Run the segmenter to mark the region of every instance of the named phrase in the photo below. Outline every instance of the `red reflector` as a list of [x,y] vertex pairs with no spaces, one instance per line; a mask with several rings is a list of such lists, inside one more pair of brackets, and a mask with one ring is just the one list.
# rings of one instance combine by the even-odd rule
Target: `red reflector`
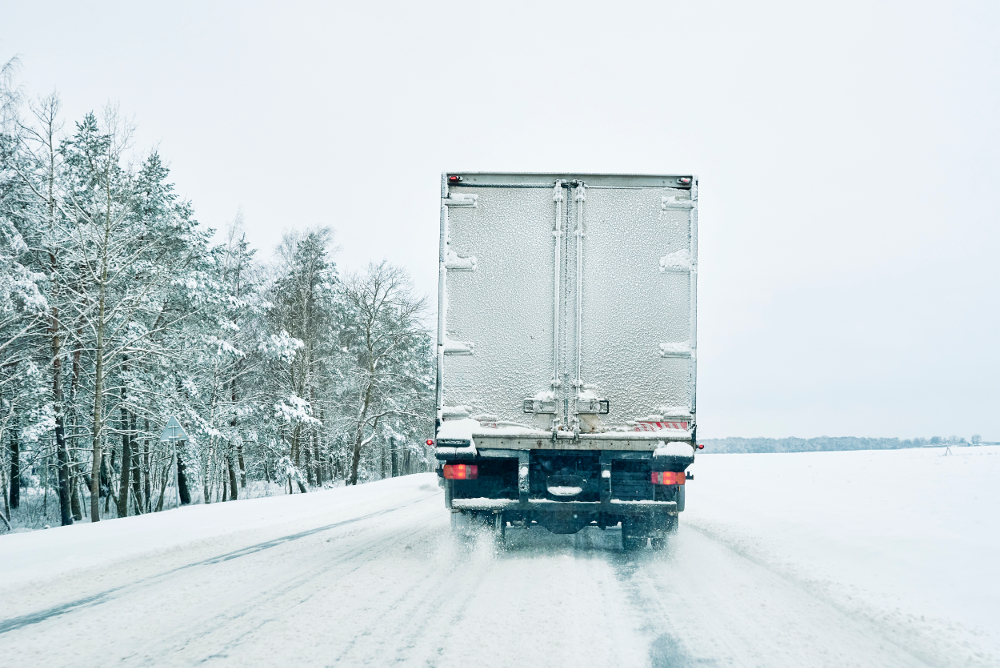
[[697,447],[699,449],[704,449],[704,444],[698,444]]
[[449,182],[453,183],[458,182],[462,180],[462,177],[455,175],[453,175],[448,177]]
[[446,479],[460,480],[464,479],[469,480],[477,479],[478,475],[478,465],[457,464],[447,465],[443,466],[443,474]]
[[433,439],[427,439],[426,441],[426,445],[431,446],[433,446],[435,442],[434,441]]
[[652,484],[665,485],[685,485],[685,472],[652,472],[651,479]]

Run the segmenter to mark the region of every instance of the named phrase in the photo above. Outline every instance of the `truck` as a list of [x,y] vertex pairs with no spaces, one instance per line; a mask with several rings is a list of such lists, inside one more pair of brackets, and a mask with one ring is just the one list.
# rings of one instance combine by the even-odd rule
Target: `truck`
[[508,527],[542,527],[554,533],[571,534],[592,526],[604,529],[621,526],[622,549],[662,548],[677,527],[696,450],[697,288],[698,177],[692,174],[662,175],[448,172],[441,179],[435,439],[430,439],[453,528],[460,533],[490,531],[502,541]]

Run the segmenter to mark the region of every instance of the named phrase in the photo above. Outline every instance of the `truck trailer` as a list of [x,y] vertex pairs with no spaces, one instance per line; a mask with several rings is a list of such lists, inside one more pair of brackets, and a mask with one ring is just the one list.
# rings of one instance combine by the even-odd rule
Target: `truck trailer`
[[698,178],[694,175],[637,175],[447,172],[441,176],[435,456],[455,531],[493,531],[501,540],[508,526],[543,527],[555,533],[575,533],[588,526],[621,528],[623,550],[663,547],[685,506],[685,487],[696,452],[696,327]]

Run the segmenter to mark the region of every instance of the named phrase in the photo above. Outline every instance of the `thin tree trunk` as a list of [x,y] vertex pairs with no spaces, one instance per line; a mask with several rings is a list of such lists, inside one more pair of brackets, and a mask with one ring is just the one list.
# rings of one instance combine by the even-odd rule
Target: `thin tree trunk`
[[106,498],[110,492],[111,479],[109,474],[106,453],[105,451],[102,455],[100,466],[99,493],[99,498]]
[[397,454],[395,437],[391,437],[390,441],[391,451],[390,449],[391,465],[390,476],[394,478],[399,475]]
[[214,443],[214,438],[210,440],[209,447],[204,456],[203,485],[203,504],[211,504],[212,468],[212,446]]
[[2,492],[5,512],[6,516],[10,517],[10,509],[8,501],[8,497],[7,480],[6,476],[0,471],[0,487],[2,487]]
[[50,468],[49,456],[46,454],[43,461],[43,466],[44,476],[42,477],[43,493],[43,514],[47,519],[47,500],[49,492]]
[[158,512],[162,511],[164,502],[165,492],[169,475],[170,468],[173,461],[167,463],[163,471],[161,482],[161,487],[158,500],[156,506],[155,511]]
[[232,445],[230,445],[230,450],[226,455],[226,460],[228,472],[230,492],[230,500],[234,501],[238,499],[238,480],[234,466],[233,458]]
[[[103,427],[102,421],[103,415],[104,367],[104,325],[106,302],[107,259],[105,254],[104,262],[99,293],[99,307],[97,327],[95,385],[92,439],[93,459],[91,495],[91,521],[96,522],[100,521],[99,499],[100,495],[99,485],[103,456],[101,439]],[[106,234],[105,244],[108,242]]]
[[240,476],[240,484],[241,488],[245,489],[247,484],[246,466],[245,466],[243,442],[240,440],[237,445],[237,453]]
[[[48,252],[53,289],[53,302],[49,320],[52,352],[53,356],[52,375],[54,398],[53,407],[54,413],[57,469],[61,524],[64,526],[73,524],[70,496],[69,458],[65,438],[62,343],[59,318],[58,304],[61,291],[57,280],[59,266],[54,247]],[[55,191],[55,163],[56,148],[53,119],[50,114],[48,127],[46,147],[48,151],[47,178],[47,190],[48,226],[50,233],[54,232],[56,212]],[[55,111],[51,106],[48,111]]]
[[74,520],[79,522],[83,518],[79,492],[79,471],[74,453],[70,450],[69,454],[70,460],[70,487],[71,509]]
[[128,502],[130,493],[132,456],[131,447],[131,440],[129,429],[128,413],[125,403],[127,398],[124,379],[122,379],[121,399],[122,403],[120,408],[122,431],[122,447],[121,470],[118,503],[118,517],[128,517]]
[[178,493],[181,505],[189,505],[191,501],[190,491],[187,483],[186,466],[178,449],[177,458],[177,477]]
[[312,460],[312,454],[309,437],[307,435],[304,449],[305,453],[306,478],[309,485],[314,484]]
[[322,487],[323,481],[323,471],[322,460],[320,455],[319,438],[318,428],[313,428],[312,433],[313,464],[314,472],[315,484]]
[[58,312],[54,307],[51,319],[52,348],[53,354],[53,383],[54,399],[53,406],[55,422],[55,439],[61,523],[64,526],[71,525],[73,521],[70,496],[69,471],[69,457],[65,437],[64,404],[61,341],[58,332]]
[[80,377],[82,370],[81,360],[82,356],[82,324],[78,320],[77,339],[72,356],[72,375],[70,385],[70,403],[72,407],[72,438],[68,441],[72,446],[70,453],[70,459],[72,475],[71,479],[72,507],[73,516],[76,521],[83,521],[83,505],[81,501],[84,495],[80,481],[82,470],[77,454],[78,450],[79,408],[77,400]]
[[137,432],[136,415],[130,411],[129,413],[130,417],[131,451],[131,462],[130,462],[132,486],[132,495],[135,500],[134,506],[137,510],[137,514],[142,514],[143,502],[141,480],[140,456],[138,440],[136,436]]
[[364,438],[364,429],[366,424],[368,411],[370,407],[370,403],[372,388],[370,382],[367,387],[355,430],[355,437],[352,450],[351,470],[349,480],[347,484],[356,486],[358,478],[358,468],[360,460],[360,456]]
[[291,457],[293,464],[297,469],[300,465],[300,457],[299,440],[301,428],[301,423],[297,423],[293,431],[291,447]]
[[[151,498],[151,461],[149,441],[147,437],[144,442],[143,463],[143,478],[144,495],[146,506],[146,512],[150,512],[152,503]],[[145,430],[148,435],[149,429],[148,418],[145,422]]]
[[11,477],[11,485],[9,493],[11,509],[18,509],[20,505],[20,463],[19,458],[20,448],[19,437],[20,435],[16,416],[9,432],[11,459],[10,471]]

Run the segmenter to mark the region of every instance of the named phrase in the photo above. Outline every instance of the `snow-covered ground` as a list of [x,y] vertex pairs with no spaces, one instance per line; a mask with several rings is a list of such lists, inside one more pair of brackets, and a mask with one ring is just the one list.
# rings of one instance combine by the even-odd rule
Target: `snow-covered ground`
[[971,647],[980,646],[1000,662],[1000,446],[908,449],[904,450],[778,454],[700,455],[693,468],[697,479],[689,486],[686,525],[794,581],[848,613],[877,626],[908,646],[930,654],[940,653],[959,666]]
[[637,666],[1000,666],[1000,518],[1000,447],[900,451],[698,456],[680,532],[665,552],[621,553],[618,530],[586,530],[574,536],[555,536],[540,529],[509,531],[506,550],[484,539],[471,546],[451,541],[441,494],[432,473],[315,493],[185,508],[147,516],[0,537],[0,664],[13,666],[206,665]]

